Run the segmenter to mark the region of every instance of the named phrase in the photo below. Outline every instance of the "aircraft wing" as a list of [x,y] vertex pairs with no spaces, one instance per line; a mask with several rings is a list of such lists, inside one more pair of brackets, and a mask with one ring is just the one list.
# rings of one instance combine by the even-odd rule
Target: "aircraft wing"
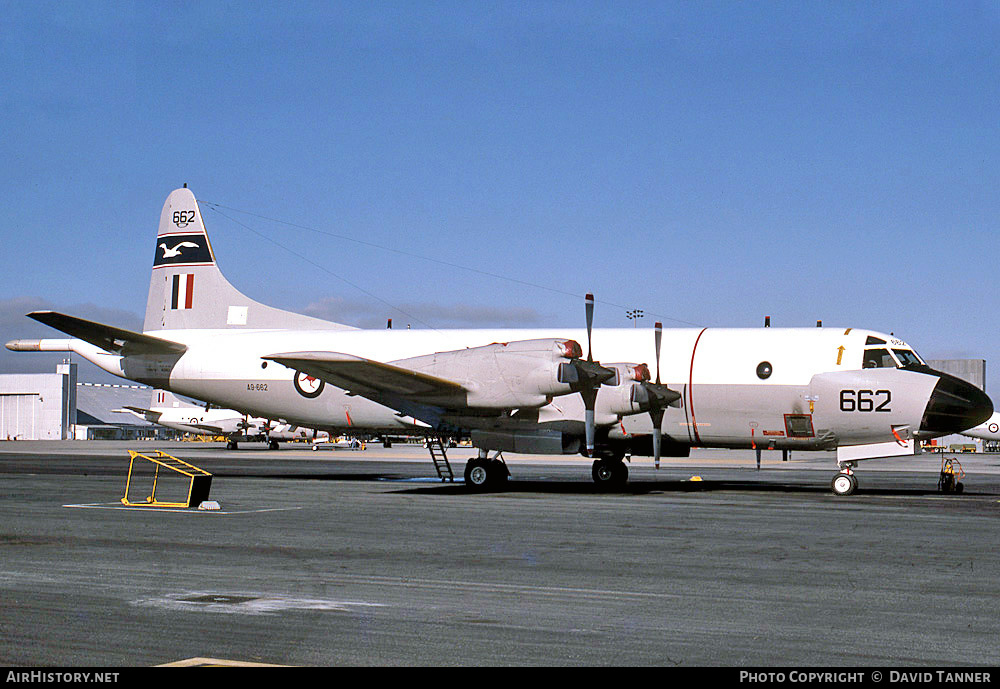
[[320,379],[337,387],[367,398],[386,395],[416,402],[436,405],[449,400],[459,403],[465,399],[467,391],[465,387],[455,382],[397,366],[347,354],[332,352],[297,352],[270,355],[262,358],[277,362]]
[[180,354],[187,350],[185,345],[160,338],[115,327],[51,311],[37,311],[27,314],[28,317],[96,346],[106,351],[120,353],[126,349],[133,354]]

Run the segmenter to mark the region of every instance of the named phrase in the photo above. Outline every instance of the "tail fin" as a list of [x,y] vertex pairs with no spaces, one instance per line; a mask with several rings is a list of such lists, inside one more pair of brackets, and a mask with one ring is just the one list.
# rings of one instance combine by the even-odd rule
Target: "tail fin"
[[219,329],[228,328],[251,329],[353,329],[348,326],[285,311],[256,302],[241,293],[228,282],[219,269],[205,227],[200,209],[193,193],[185,187],[170,193],[161,212],[151,279],[143,328],[144,332],[179,329]]
[[168,391],[161,389],[153,389],[150,405],[150,409],[175,408],[204,408],[204,404],[196,404],[183,399]]

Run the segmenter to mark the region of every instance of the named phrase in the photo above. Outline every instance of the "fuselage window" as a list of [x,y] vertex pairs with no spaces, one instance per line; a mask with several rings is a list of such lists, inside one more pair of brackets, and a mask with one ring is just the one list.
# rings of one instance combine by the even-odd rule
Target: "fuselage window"
[[894,368],[898,365],[887,349],[881,348],[865,350],[863,368]]
[[893,349],[893,352],[900,362],[901,366],[905,367],[912,365],[920,365],[922,362],[915,352],[908,350]]

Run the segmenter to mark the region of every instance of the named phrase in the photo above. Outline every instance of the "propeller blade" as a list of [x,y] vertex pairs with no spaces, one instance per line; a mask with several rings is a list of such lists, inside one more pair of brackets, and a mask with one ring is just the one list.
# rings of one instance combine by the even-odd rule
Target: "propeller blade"
[[594,311],[594,297],[592,293],[587,293],[585,299],[588,346],[588,352],[587,361],[593,361],[592,354],[592,331]]
[[603,383],[615,376],[615,370],[603,367],[600,363],[593,360],[592,345],[592,335],[594,311],[594,295],[588,292],[585,299],[588,347],[587,360],[575,359],[572,363],[577,372],[578,381],[575,388],[582,396],[585,408],[585,432],[586,448],[588,456],[594,456],[596,429],[595,409],[598,390]]
[[595,413],[594,409],[586,409],[585,414],[585,423],[586,445],[587,453],[589,457],[593,457],[595,446],[595,434],[596,430],[595,417]]
[[660,357],[662,338],[662,323],[656,321],[654,334],[655,346],[656,370],[656,384],[660,385]]
[[656,383],[643,383],[649,398],[649,412],[653,427],[653,443],[654,463],[657,470],[660,465],[662,441],[662,422],[665,407],[676,401],[680,398],[680,394],[661,384],[660,375],[660,361],[662,338],[662,322],[655,322],[654,334],[656,365]]
[[660,463],[662,439],[662,433],[661,426],[663,415],[663,409],[658,407],[650,410],[650,414],[653,424],[653,448],[655,469],[659,469]]

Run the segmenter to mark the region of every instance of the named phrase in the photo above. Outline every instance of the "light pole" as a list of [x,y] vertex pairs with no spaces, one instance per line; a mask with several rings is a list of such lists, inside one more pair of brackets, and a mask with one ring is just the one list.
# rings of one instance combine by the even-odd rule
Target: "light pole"
[[637,327],[638,318],[639,319],[643,317],[643,310],[639,309],[634,309],[626,312],[626,317],[633,321],[635,327]]

